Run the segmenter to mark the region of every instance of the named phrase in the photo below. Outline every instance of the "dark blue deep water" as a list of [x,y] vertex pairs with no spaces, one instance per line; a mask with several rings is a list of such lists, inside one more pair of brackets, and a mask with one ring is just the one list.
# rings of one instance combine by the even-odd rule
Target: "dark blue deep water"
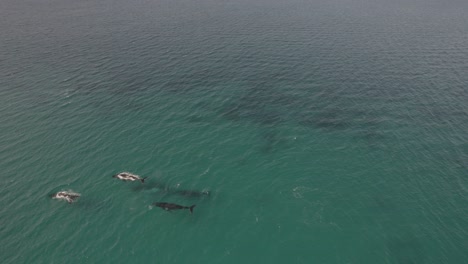
[[[468,1],[406,0],[290,0],[1,0],[0,5],[0,253],[1,263],[359,263],[425,264],[468,263]],[[193,214],[186,210],[168,212],[150,205],[154,202],[169,202],[187,206],[196,204]],[[50,194],[67,189],[82,194],[75,204],[49,198]],[[145,183],[120,181],[110,176],[125,170],[147,178]]]

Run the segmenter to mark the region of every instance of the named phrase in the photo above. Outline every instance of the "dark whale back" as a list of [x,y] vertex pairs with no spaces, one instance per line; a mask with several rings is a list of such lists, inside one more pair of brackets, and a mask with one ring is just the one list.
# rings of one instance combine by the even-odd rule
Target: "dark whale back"
[[154,202],[153,205],[164,209],[168,211],[172,210],[183,209],[189,209],[192,214],[193,212],[193,208],[197,205],[193,205],[189,207],[188,206],[184,206],[172,203],[162,202]]

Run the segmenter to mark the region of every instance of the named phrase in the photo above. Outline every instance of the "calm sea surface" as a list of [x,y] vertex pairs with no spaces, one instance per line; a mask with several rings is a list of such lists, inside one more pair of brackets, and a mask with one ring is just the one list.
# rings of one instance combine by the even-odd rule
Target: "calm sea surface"
[[[0,257],[2,263],[367,263],[419,264],[468,263],[468,1],[378,0],[282,0],[1,0],[0,7]],[[48,197],[60,190],[72,190],[83,195],[73,205]],[[169,212],[150,205],[154,202],[170,202],[186,206],[197,204],[192,215],[187,209]],[[148,178],[145,183],[120,181],[110,176],[125,170]]]

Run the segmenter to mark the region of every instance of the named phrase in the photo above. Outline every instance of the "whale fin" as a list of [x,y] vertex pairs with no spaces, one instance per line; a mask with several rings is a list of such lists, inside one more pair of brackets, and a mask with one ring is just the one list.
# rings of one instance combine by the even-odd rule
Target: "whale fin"
[[143,178],[140,179],[140,180],[143,184],[145,180],[145,179],[149,177],[145,177]]
[[193,205],[189,207],[190,212],[193,213],[193,208],[197,205]]

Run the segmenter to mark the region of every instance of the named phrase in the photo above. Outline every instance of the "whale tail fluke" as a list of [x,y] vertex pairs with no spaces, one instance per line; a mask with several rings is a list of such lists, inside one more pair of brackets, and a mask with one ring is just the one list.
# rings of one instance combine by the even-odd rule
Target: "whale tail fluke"
[[145,179],[149,177],[145,177],[143,178],[140,179],[140,180],[143,184],[145,180]]
[[193,213],[193,210],[196,205],[193,205],[189,207],[190,212]]

